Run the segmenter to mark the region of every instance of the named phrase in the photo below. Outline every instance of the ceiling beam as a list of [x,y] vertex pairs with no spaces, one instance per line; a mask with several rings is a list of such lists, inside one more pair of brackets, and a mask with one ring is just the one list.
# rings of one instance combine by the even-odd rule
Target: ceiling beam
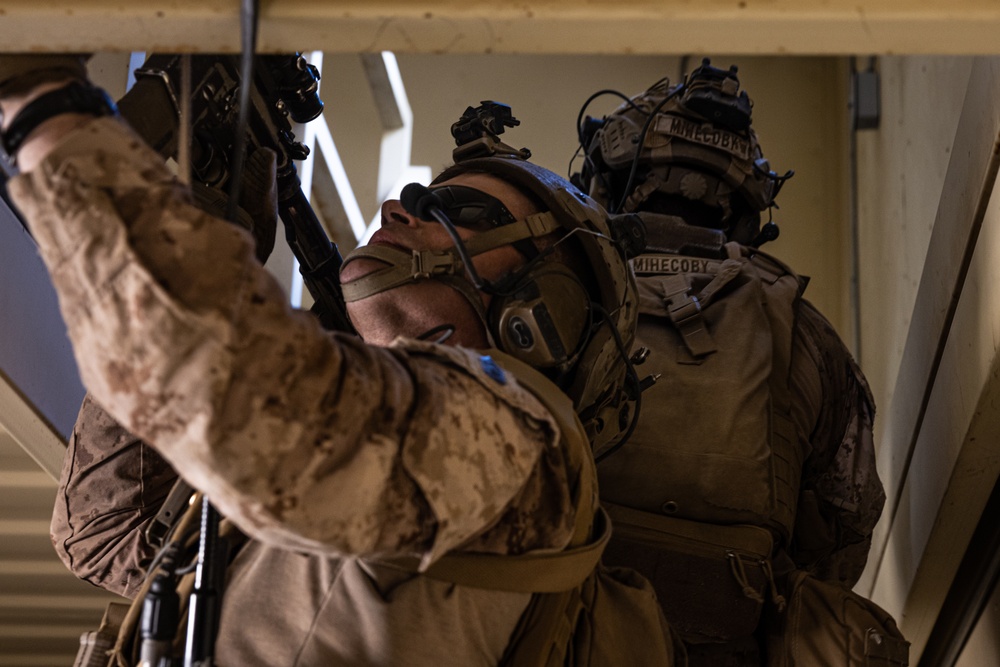
[[[870,0],[863,3],[852,0],[599,0],[528,0],[514,4],[480,0],[426,0],[416,3],[405,0],[263,0],[258,48],[263,52],[321,50],[329,52],[470,53],[746,54],[994,54],[1000,52],[1000,5],[993,0]],[[0,0],[0,51],[147,51],[234,52],[239,50],[238,3],[227,0],[174,0],[170,2],[122,2],[118,0]]]
[[[0,439],[10,437],[22,447],[51,479],[58,481],[66,448],[65,442],[52,426],[20,391],[9,377],[0,370]],[[33,483],[39,483],[37,476],[31,476]]]

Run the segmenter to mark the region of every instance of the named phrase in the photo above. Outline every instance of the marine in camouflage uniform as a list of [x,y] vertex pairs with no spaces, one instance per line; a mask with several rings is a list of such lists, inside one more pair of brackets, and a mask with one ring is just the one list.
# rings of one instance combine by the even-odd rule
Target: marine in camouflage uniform
[[[687,363],[684,372],[695,378],[701,361],[682,359],[663,333],[670,319],[645,317],[653,313],[666,315],[658,282],[664,274],[697,274],[710,257],[715,265],[739,254],[779,266],[755,248],[776,236],[776,225],[760,226],[760,212],[769,209],[788,174],[777,176],[765,160],[750,122],[751,104],[746,92],[740,91],[735,67],[728,71],[716,69],[707,60],[679,85],[663,79],[601,120],[590,119],[580,130],[586,165],[573,179],[613,213],[639,213],[646,222],[649,245],[644,256],[634,260],[641,300],[637,345],[647,346],[667,364]],[[808,300],[797,298],[793,312],[787,390],[791,398],[790,417],[798,439],[793,458],[803,463],[790,485],[799,502],[792,509],[792,524],[777,531],[774,569],[780,575],[793,567],[851,588],[862,574],[885,497],[876,469],[872,432],[875,406],[865,378],[828,320]],[[598,466],[603,500],[639,508],[635,495],[639,486],[653,488],[656,480],[647,480],[655,452],[683,448],[693,462],[706,443],[698,441],[698,424],[717,420],[716,407],[732,394],[722,379],[714,385],[709,371],[701,371],[699,396],[680,395],[676,386],[655,384],[644,394],[642,416],[632,439]],[[694,591],[691,599],[677,600],[657,587],[669,620],[684,633],[685,620],[699,614],[710,634],[713,621],[727,617],[730,609],[710,606],[712,583],[697,569],[671,574],[629,545],[617,547],[614,537],[608,551],[614,563],[632,566],[655,581],[688,578],[680,585]],[[691,665],[758,666],[766,658],[757,645],[761,638],[714,643],[700,633],[688,647]],[[672,514],[697,522],[705,517],[686,515],[673,503],[653,506],[644,495],[646,513]],[[685,497],[662,483],[660,501],[674,498],[689,507],[706,499]],[[674,411],[680,421],[667,425],[656,414],[668,404],[688,406]],[[718,478],[715,483],[736,489],[742,480]],[[723,523],[752,523],[745,518],[719,520]],[[746,434],[733,432],[727,436],[737,441]]]
[[[382,563],[384,557],[415,557],[423,570],[449,552],[512,554],[562,550],[573,535],[572,475],[557,422],[536,396],[471,349],[390,336],[423,333],[426,321],[457,322],[455,340],[483,344],[483,322],[452,304],[452,313],[435,309],[456,299],[447,285],[412,280],[400,289],[413,306],[387,321],[354,320],[384,346],[324,331],[312,315],[292,310],[277,284],[254,258],[254,244],[248,233],[199,210],[162,161],[117,119],[59,116],[18,154],[24,173],[10,182],[11,195],[29,223],[53,279],[88,394],[72,437],[53,516],[52,541],[71,570],[96,585],[126,596],[135,595],[155,550],[143,533],[179,473],[250,537],[230,565],[215,656],[220,665],[496,665],[531,596],[449,584]],[[440,227],[409,214],[395,201],[383,206],[382,245],[445,250],[451,246]],[[538,205],[505,180],[457,171],[448,182],[497,196],[518,220],[538,211]],[[634,287],[626,270],[601,285],[621,300],[611,322],[628,341],[634,324]],[[611,336],[605,332],[594,382],[583,382],[585,395],[607,394],[620,367]],[[483,254],[478,271],[493,281],[525,261],[506,245]],[[0,101],[8,112],[23,101],[23,89],[0,86]],[[57,60],[52,81],[81,76],[78,69]],[[350,312],[372,314],[363,298]],[[398,307],[392,289],[379,295]],[[31,81],[46,80],[27,67]]]

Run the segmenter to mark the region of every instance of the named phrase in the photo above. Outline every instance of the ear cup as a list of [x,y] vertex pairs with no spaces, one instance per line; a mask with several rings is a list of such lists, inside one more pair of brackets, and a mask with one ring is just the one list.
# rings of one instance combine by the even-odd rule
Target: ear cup
[[578,278],[566,267],[557,263],[539,265],[517,283],[508,296],[495,296],[490,307],[490,324],[494,338],[501,350],[535,367],[546,368],[562,366],[572,359],[577,352],[590,319],[590,297]]

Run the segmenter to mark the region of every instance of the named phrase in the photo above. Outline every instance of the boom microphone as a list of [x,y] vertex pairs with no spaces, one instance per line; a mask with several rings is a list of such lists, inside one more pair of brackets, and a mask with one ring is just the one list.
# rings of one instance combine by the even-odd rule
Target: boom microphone
[[400,194],[400,202],[404,209],[409,213],[423,220],[435,220],[439,217],[433,214],[435,208],[439,213],[443,206],[443,202],[438,194],[419,183],[411,183],[404,186]]

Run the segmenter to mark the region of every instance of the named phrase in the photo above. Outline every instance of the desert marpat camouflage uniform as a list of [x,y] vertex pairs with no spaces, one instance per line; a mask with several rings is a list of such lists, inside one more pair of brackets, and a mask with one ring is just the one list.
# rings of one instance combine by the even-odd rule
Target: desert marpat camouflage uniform
[[809,451],[804,452],[802,486],[790,553],[796,564],[821,579],[840,582],[851,588],[857,583],[865,567],[874,529],[884,505],[885,493],[877,472],[873,439],[874,401],[866,380],[829,321],[806,300],[801,300],[798,307],[791,375],[793,413],[801,424],[803,416],[812,430],[808,439]]
[[[134,592],[151,550],[140,535],[178,472],[252,537],[231,566],[217,653],[219,664],[292,664],[399,665],[452,664],[495,664],[530,596],[463,588],[371,564],[359,557],[396,554],[417,556],[425,567],[450,550],[508,554],[565,547],[571,535],[573,514],[558,429],[545,408],[509,375],[501,382],[483,369],[476,353],[411,341],[382,349],[323,331],[311,315],[292,311],[274,280],[255,261],[249,235],[196,209],[159,159],[115,119],[99,119],[71,135],[36,169],[11,181],[11,194],[28,219],[53,278],[85,385],[121,426],[86,403],[67,461],[53,523],[53,540],[68,565],[89,580],[124,595]],[[136,438],[157,444],[155,452]]]

